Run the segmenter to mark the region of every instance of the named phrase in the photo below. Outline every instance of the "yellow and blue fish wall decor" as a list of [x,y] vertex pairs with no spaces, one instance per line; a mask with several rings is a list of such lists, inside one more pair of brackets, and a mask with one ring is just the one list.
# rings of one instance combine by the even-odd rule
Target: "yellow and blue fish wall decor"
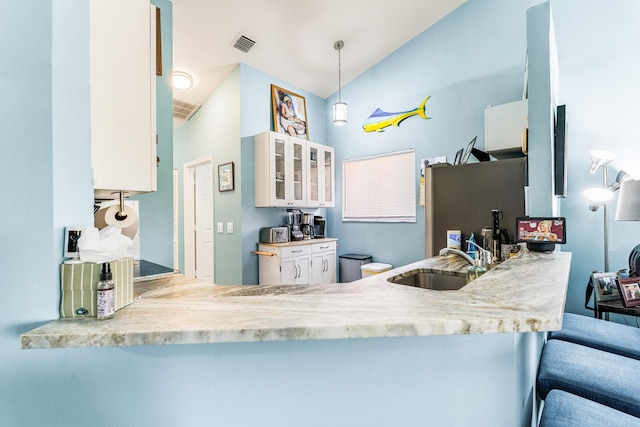
[[391,113],[385,112],[378,108],[371,114],[362,126],[365,132],[383,132],[388,126],[399,126],[401,122],[410,117],[418,115],[420,117],[424,119],[431,119],[426,115],[425,106],[430,97],[429,95],[418,107],[412,110],[403,112]]

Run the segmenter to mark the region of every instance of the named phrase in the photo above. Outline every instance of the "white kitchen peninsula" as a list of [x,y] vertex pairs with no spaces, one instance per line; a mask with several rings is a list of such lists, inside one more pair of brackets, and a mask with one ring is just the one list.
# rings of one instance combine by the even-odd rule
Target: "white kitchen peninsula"
[[[388,283],[386,278],[420,268],[456,273],[463,272],[467,265],[456,256],[435,257],[350,283],[301,286],[218,286],[187,279],[180,275],[139,283],[150,288],[142,290],[142,297],[107,321],[91,319],[58,319],[22,335],[22,347],[26,349],[46,348],[153,345],[293,340],[319,340],[352,338],[413,337],[421,343],[430,340],[432,351],[419,353],[424,360],[422,376],[429,377],[424,396],[417,400],[434,425],[473,425],[475,420],[500,414],[501,422],[493,425],[530,426],[537,410],[534,385],[539,355],[545,338],[545,331],[558,330],[561,326],[569,275],[571,254],[559,252],[547,254],[522,252],[458,291],[435,291]],[[461,410],[454,413],[441,409],[452,407],[452,402],[459,402]],[[413,353],[408,347],[407,358]]]

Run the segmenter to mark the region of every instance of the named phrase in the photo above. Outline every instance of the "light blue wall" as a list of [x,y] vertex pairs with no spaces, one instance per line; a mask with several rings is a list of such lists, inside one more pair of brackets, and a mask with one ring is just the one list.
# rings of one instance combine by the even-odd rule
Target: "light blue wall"
[[[188,122],[174,131],[174,166],[178,171],[180,179],[179,214],[179,229],[183,231],[183,165],[208,156],[213,156],[215,173],[218,164],[233,161],[236,175],[234,192],[217,192],[217,176],[214,180],[214,222],[235,222],[234,234],[223,233],[215,233],[215,263],[215,284],[258,284],[258,258],[254,253],[260,227],[282,225],[284,209],[254,208],[253,135],[272,129],[271,84],[283,87],[305,97],[310,140],[325,143],[325,100],[306,91],[278,80],[254,68],[240,64],[214,92]],[[181,233],[180,243],[180,270],[184,272],[184,240]],[[321,214],[324,210],[304,210]]]
[[[595,0],[553,0],[552,4],[560,64],[560,104],[567,104],[568,126],[568,196],[561,201],[561,214],[568,218],[568,241],[563,250],[573,252],[570,288],[567,300],[567,311],[589,313],[584,310],[584,289],[590,273],[604,268],[603,234],[604,225],[602,208],[596,212],[589,211],[587,202],[582,194],[585,189],[602,185],[602,172],[592,176],[588,172],[590,162],[588,151],[592,149],[605,149],[618,154],[619,158],[611,164],[609,177],[612,181],[619,170],[624,170],[640,180],[640,166],[637,159],[640,152],[637,128],[635,124],[640,113],[638,76],[640,72],[640,57],[636,54],[640,31],[637,23],[640,19],[640,3],[632,0],[617,0],[614,7]],[[636,222],[618,222],[614,221],[617,196],[609,204],[609,234],[610,270],[628,268],[628,256],[633,247],[640,243],[640,224]]]
[[542,217],[559,216],[554,209],[557,200],[553,195],[553,160],[554,110],[552,84],[556,79],[557,69],[551,65],[557,63],[552,18],[549,1],[528,9],[527,16],[528,66],[529,71],[528,88],[529,93],[528,108],[528,176],[529,190],[527,204],[529,215]]
[[[174,166],[179,172],[179,198],[178,202],[180,215],[179,230],[183,230],[184,219],[183,192],[184,164],[212,156],[213,160],[214,184],[214,223],[221,222],[225,224],[225,233],[221,234],[216,233],[214,237],[214,282],[220,284],[235,284],[242,283],[241,268],[241,237],[243,225],[240,221],[240,201],[244,185],[241,180],[235,179],[235,190],[230,192],[218,192],[217,165],[234,161],[235,176],[240,176],[243,170],[240,152],[240,72],[237,66],[223,83],[187,123],[174,131]],[[184,235],[180,233],[181,260],[180,269],[184,271]],[[234,222],[234,234],[226,233],[226,222]]]
[[[327,124],[327,141],[336,147],[337,173],[337,207],[328,213],[330,233],[340,238],[339,254],[358,253],[373,255],[373,260],[399,266],[424,258],[424,207],[417,207],[417,222],[398,224],[342,223],[341,218],[342,196],[342,161],[351,158],[412,148],[416,149],[416,195],[419,189],[419,163],[422,158],[445,155],[449,163],[453,163],[456,151],[465,147],[472,138],[478,137],[476,147],[484,148],[484,107],[518,100],[522,98],[526,52],[526,10],[538,0],[510,2],[498,0],[468,1],[444,19],[393,53],[342,89],[342,99],[349,104],[349,123],[341,128]],[[377,107],[389,112],[410,110],[417,107],[426,96],[432,96],[426,106],[426,113],[432,119],[409,118],[397,128],[389,128],[383,133],[363,133],[362,124]],[[348,61],[350,48],[347,42],[343,51],[343,61]],[[464,200],[460,200],[460,209],[472,209]],[[336,101],[337,95],[328,99],[328,106]],[[487,225],[491,220],[490,212],[487,212]]]
[[[88,4],[81,0],[0,1],[0,85],[1,101],[0,179],[5,221],[0,230],[5,249],[0,260],[3,293],[0,302],[0,424],[10,426],[35,425],[67,425],[71,422],[89,422],[94,425],[314,425],[358,425],[415,425],[430,417],[423,403],[484,383],[484,374],[473,370],[475,353],[466,359],[457,345],[444,352],[440,337],[213,345],[51,350],[19,350],[19,334],[58,317],[59,282],[57,271],[62,255],[62,225],[89,221],[92,213],[85,208],[92,197],[88,145],[88,84],[81,70],[88,68],[87,35]],[[481,138],[482,108],[494,91],[497,104],[520,96],[520,46],[523,42],[526,2],[473,0],[432,29],[433,42],[424,34],[411,43],[419,52],[402,50],[388,59],[397,69],[381,65],[342,92],[349,105],[353,124],[357,127],[376,106],[400,110],[420,101],[425,94],[434,96],[427,109],[434,119],[425,123],[415,118],[382,135],[364,136],[359,129],[326,127],[326,142],[345,149],[342,158],[388,150],[398,138],[427,146],[428,155],[443,153],[450,157],[476,133]],[[600,184],[600,177],[588,175],[588,149],[605,147],[621,155],[615,166],[636,171],[637,143],[632,125],[638,114],[638,60],[635,53],[639,7],[634,0],[618,0],[615,10],[599,1],[564,0],[552,2],[560,60],[561,102],[566,103],[570,117],[569,166],[569,194],[560,207],[570,223],[568,251],[574,252],[568,310],[579,312],[587,274],[602,263],[602,214],[589,212],[581,193],[586,187]],[[611,219],[611,265],[623,267],[629,250],[640,240],[638,223],[616,223]],[[468,384],[443,383],[423,367],[450,359],[469,369]],[[485,414],[477,407],[477,425],[500,425],[499,413]],[[380,86],[372,75],[385,70],[398,78]],[[78,71],[78,79],[67,79],[54,73],[62,69]],[[396,251],[411,240],[411,232],[400,232]],[[486,356],[503,335],[487,337]],[[455,40],[464,38],[477,49],[467,51]],[[80,167],[70,168],[63,155],[70,155]],[[423,67],[407,69],[401,56]],[[385,261],[394,259],[393,253],[376,252]],[[403,86],[410,73],[416,87]],[[495,364],[515,362],[495,356]],[[398,83],[407,93],[393,95]],[[249,136],[238,129],[236,141]],[[444,84],[431,83],[436,73]],[[493,384],[499,379],[488,377],[485,384]],[[358,245],[340,250],[363,250]],[[507,26],[508,37],[498,31]],[[496,44],[506,53],[498,56]],[[258,122],[251,131],[263,129]],[[457,404],[450,412],[460,412]]]
[[[245,65],[241,65],[241,108],[242,160],[242,180],[243,184],[242,205],[242,284],[255,284],[259,283],[258,274],[258,256],[252,253],[257,249],[256,244],[259,238],[259,228],[264,227],[282,225],[285,208],[256,208],[254,200],[253,149],[253,136],[262,132],[273,129],[271,104],[271,84],[287,89],[305,98],[308,127],[309,131],[309,140],[327,145],[325,119],[326,104],[325,100],[307,91],[276,79],[256,69]],[[303,209],[303,211],[317,215],[326,216],[326,209]]]

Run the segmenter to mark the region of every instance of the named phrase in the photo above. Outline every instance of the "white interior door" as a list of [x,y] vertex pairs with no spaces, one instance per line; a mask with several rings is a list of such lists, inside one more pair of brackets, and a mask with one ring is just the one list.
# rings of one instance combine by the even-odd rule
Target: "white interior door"
[[214,210],[213,191],[213,158],[210,156],[183,164],[183,202],[184,222],[183,226],[184,256],[184,273],[186,277],[198,278],[212,282],[215,276],[214,269],[213,214]]
[[213,201],[213,181],[211,164],[209,163],[195,167],[194,194],[194,224],[195,262],[196,278],[213,283],[214,248],[213,241],[214,234]]

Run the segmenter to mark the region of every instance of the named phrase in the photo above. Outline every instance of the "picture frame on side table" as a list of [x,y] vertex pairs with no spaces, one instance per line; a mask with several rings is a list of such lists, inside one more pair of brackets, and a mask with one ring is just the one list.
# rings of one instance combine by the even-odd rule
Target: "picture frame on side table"
[[309,136],[306,109],[306,101],[304,97],[295,93],[272,84],[271,89],[272,110],[274,131],[278,133],[285,134],[295,137],[308,140]]
[[604,301],[617,300],[621,298],[619,293],[617,273],[613,272],[601,272],[597,273],[593,273],[591,278],[593,287],[598,294],[598,301]]
[[234,190],[234,162],[230,162],[218,165],[218,182],[219,192],[232,191]]
[[628,308],[631,307],[635,307],[640,305],[640,278],[636,277],[630,278],[618,279],[618,289],[624,306]]

